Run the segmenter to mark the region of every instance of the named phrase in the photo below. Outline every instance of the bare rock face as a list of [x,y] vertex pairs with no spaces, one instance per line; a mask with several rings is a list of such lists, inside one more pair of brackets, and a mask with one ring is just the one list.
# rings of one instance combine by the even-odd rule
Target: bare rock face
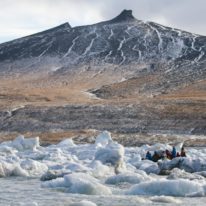
[[123,10],[118,16],[111,20],[110,19],[110,23],[117,23],[125,21],[132,21],[136,20],[132,13],[132,10]]

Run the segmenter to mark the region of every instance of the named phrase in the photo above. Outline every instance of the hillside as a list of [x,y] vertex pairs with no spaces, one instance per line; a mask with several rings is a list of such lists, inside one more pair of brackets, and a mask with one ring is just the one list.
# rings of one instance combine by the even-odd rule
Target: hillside
[[206,106],[206,37],[177,29],[166,27],[153,22],[146,22],[136,19],[132,14],[132,10],[124,10],[116,17],[110,20],[91,25],[76,27],[72,27],[67,23],[42,32],[1,44],[0,49],[0,126],[1,136],[13,137],[15,133],[39,134],[47,133],[47,138],[55,133],[59,137],[64,133],[86,131],[90,129],[102,130],[106,129],[118,134],[149,134],[192,134],[201,135],[206,134]]

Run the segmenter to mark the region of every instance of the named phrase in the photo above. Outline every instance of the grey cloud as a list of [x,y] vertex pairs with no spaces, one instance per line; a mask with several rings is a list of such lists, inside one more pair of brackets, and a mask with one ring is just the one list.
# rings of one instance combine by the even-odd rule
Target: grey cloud
[[[134,16],[139,19],[151,21],[157,21],[161,24],[165,24],[168,26],[174,27],[192,32],[201,34],[206,36],[206,29],[205,24],[206,14],[205,10],[206,6],[206,0],[143,0],[145,1],[140,0],[136,0],[126,1],[122,0],[120,1],[113,1],[110,3],[110,7],[105,9],[104,13],[104,17],[108,18],[107,13],[111,16],[114,15],[124,8],[129,8],[133,9]],[[105,1],[109,4],[109,0]],[[105,11],[108,9],[110,11]]]
[[111,19],[120,13],[124,9],[132,9],[135,17],[145,21],[155,21],[161,24],[189,31],[195,33],[206,35],[206,29],[205,24],[206,14],[205,10],[206,6],[206,0],[103,0],[36,0],[5,0],[0,2],[0,6],[1,10],[0,15],[0,27],[2,32],[0,32],[0,42],[27,35],[31,33],[40,31],[60,24],[68,21],[72,26],[90,24],[105,20]]

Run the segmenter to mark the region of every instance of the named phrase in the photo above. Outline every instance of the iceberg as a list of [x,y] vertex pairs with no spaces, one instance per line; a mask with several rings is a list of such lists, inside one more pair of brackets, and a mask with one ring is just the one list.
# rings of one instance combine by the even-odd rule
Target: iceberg
[[194,173],[190,173],[186,172],[183,170],[177,169],[179,168],[174,168],[174,170],[173,168],[167,178],[168,179],[181,179],[196,180],[204,180],[204,177],[198,174]]
[[15,148],[20,151],[25,150],[35,150],[40,146],[39,143],[39,137],[31,138],[27,138],[25,139],[23,135],[18,136],[13,142],[12,142],[10,146],[13,146],[11,147]]
[[19,163],[12,164],[10,163],[4,162],[0,162],[0,177],[18,176],[26,177],[29,176],[29,175],[26,170],[22,169],[20,165],[19,164]]
[[117,173],[117,169],[125,167],[124,166],[124,147],[122,145],[112,142],[114,143],[109,143],[109,144],[102,148],[99,148],[95,154],[95,160],[99,160],[100,161],[104,164],[109,164],[113,166],[115,166]]
[[106,179],[105,183],[108,184],[112,184],[116,185],[117,184],[124,183],[137,184],[143,182],[148,181],[152,179],[151,177],[135,173],[123,173],[121,174],[117,174],[119,175],[112,176]]
[[162,195],[167,196],[171,196],[182,197],[191,196],[195,194],[198,196],[204,196],[205,194],[204,186],[196,182],[187,180],[179,179],[181,180],[163,180],[159,179],[161,180],[156,180],[139,184],[132,187],[126,194],[131,195],[156,195],[160,196]]
[[160,170],[172,170],[173,168],[177,168],[185,170],[187,172],[192,173],[197,172],[206,171],[206,163],[205,159],[196,157],[197,158],[183,157],[178,157],[176,158],[175,158],[170,161],[162,161],[158,162]]
[[59,144],[58,142],[57,147],[75,147],[76,146],[73,141],[72,139],[64,139],[66,140],[62,140]]
[[57,179],[45,182],[41,185],[44,187],[48,187],[53,188],[63,187],[67,189],[67,192],[80,194],[95,195],[110,195],[112,194],[110,189],[99,182],[98,180],[91,176],[87,174],[83,173],[75,173],[73,174],[66,175],[62,178],[57,178]]
[[97,147],[103,147],[107,145],[112,142],[113,142],[112,138],[111,137],[111,133],[107,131],[104,131],[101,133],[96,137],[95,144]]

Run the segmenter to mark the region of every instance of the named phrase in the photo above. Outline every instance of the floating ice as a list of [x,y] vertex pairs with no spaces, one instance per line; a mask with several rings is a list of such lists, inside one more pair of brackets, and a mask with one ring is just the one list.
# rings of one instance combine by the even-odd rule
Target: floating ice
[[81,173],[73,173],[75,174],[65,175],[64,178],[60,178],[46,182],[42,183],[43,187],[49,187],[53,188],[58,187],[64,187],[66,188],[68,192],[73,193],[83,194],[92,195],[110,195],[111,193],[110,189],[102,184],[98,182],[98,180],[87,174]]
[[114,172],[113,168],[110,167],[106,165],[104,165],[99,161],[93,161],[90,166],[92,168],[92,172],[93,176],[98,178],[99,176],[99,178],[102,177],[108,176],[114,173]]
[[70,206],[98,206],[96,204],[90,201],[84,200],[83,201],[75,203],[70,204]]
[[190,173],[186,172],[183,170],[177,169],[179,168],[176,168],[172,169],[172,170],[167,178],[168,179],[182,179],[197,180],[204,180],[204,177],[200,175],[194,173]]
[[115,166],[123,164],[124,152],[124,147],[121,145],[117,143],[110,143],[103,148],[99,148],[95,154],[95,160],[99,160],[100,161],[104,164],[108,164],[108,163]]
[[48,169],[47,165],[44,164],[37,161],[31,160],[24,160],[21,162],[10,163],[8,162],[0,162],[0,177],[18,176],[25,176],[38,177],[45,173]]
[[64,139],[66,140],[62,140],[58,145],[57,143],[57,147],[75,147],[76,146],[73,141],[72,139]]
[[26,170],[22,169],[20,165],[17,163],[13,164],[4,162],[0,162],[0,177],[18,176],[20,176],[24,177],[29,176]]
[[206,171],[203,171],[199,172],[193,173],[199,175],[206,178]]
[[18,151],[16,150],[15,149],[11,147],[6,144],[2,144],[4,143],[0,144],[0,151],[1,155],[2,155],[14,154]]
[[18,136],[11,144],[11,146],[15,148],[20,151],[25,150],[34,150],[39,147],[39,137],[31,138],[29,138],[25,139],[24,136],[20,135],[22,136]]
[[83,165],[82,165],[78,163],[70,163],[64,168],[71,171],[72,172],[87,172],[88,170],[88,168]]
[[126,183],[135,184],[143,182],[150,180],[152,179],[148,176],[144,176],[140,174],[132,173],[126,173],[124,174],[120,174],[113,176],[109,177],[106,181],[105,183],[108,184],[113,184]]
[[58,188],[56,189],[61,188],[66,188],[66,185],[63,177],[61,177],[59,178],[50,180],[50,181],[43,182],[42,185],[43,188]]
[[110,143],[112,142],[111,133],[108,132],[108,131],[104,131],[98,135],[96,139],[95,144],[97,146],[101,146],[99,147],[104,146],[105,146]]
[[144,151],[153,151],[164,150],[169,149],[167,150],[172,150],[172,147],[170,145],[166,144],[157,143],[151,146],[147,145],[144,145],[140,148],[144,149]]
[[178,204],[183,203],[181,201],[173,197],[167,196],[153,196],[155,197],[151,197],[150,200],[152,200],[154,202],[169,203]]
[[[59,188],[63,191],[71,193],[95,195],[103,195],[120,194],[150,195],[191,196],[205,196],[206,186],[206,181],[204,177],[206,176],[206,148],[186,148],[187,157],[179,157],[172,160],[162,160],[155,162],[142,159],[148,150],[153,151],[158,150],[171,149],[170,145],[166,144],[144,145],[140,147],[125,147],[112,140],[110,133],[105,131],[97,137],[95,144],[83,144],[75,145],[71,139],[66,139],[58,144],[45,147],[39,146],[39,138],[33,138],[28,139],[20,136],[13,141],[4,142],[0,144],[0,177],[18,176],[40,178],[43,182],[41,187],[58,189]],[[166,197],[155,198],[150,201],[171,202],[174,200]],[[159,176],[160,172],[168,175],[166,176]]]
[[21,165],[21,168],[25,170],[29,175],[30,176],[34,177],[38,177],[45,173],[48,169],[48,166],[45,164],[37,161],[31,160],[26,160],[22,161],[20,165]]
[[181,196],[179,197],[191,196],[195,195],[196,196],[204,196],[205,194],[204,187],[200,184],[199,183],[187,180],[179,179],[181,180],[163,180],[159,179],[161,180],[157,180],[144,183],[141,183],[132,187],[127,193],[127,194],[132,195],[155,195],[162,196],[160,195],[171,196]]
[[160,170],[172,170],[174,168],[184,169],[187,172],[191,172],[189,173],[204,171],[206,170],[206,163],[205,159],[196,157],[196,159],[194,159],[187,157],[177,157],[179,158],[175,158],[170,161],[165,161],[159,162],[159,166]]
[[147,160],[145,160],[141,162],[140,161],[139,166],[137,164],[136,166],[138,169],[143,170],[148,174],[152,173],[157,174],[159,174],[160,170],[157,164],[157,163]]

